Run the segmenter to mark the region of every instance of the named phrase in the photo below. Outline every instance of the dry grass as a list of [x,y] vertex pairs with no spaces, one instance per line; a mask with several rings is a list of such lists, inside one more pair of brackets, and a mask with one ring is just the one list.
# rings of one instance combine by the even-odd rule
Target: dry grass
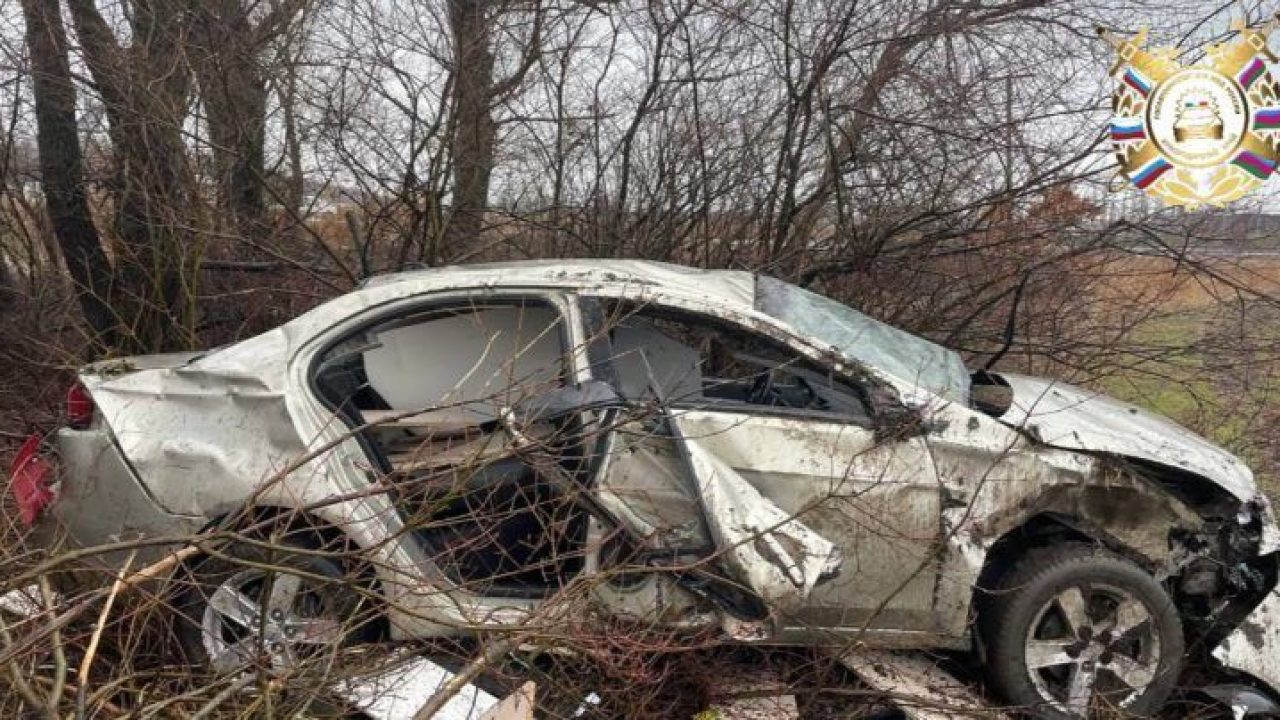
[[1280,297],[1280,257],[1266,256],[1199,260],[1192,264],[1175,258],[1126,256],[1107,260],[1105,275],[1101,275],[1095,287],[1103,307],[1127,306],[1156,301],[1155,309],[1163,312],[1204,311],[1224,303],[1236,302],[1244,295],[1254,293],[1261,296]]
[[1097,320],[1103,323],[1124,317],[1123,337],[1109,372],[1103,373],[1097,384],[1110,393],[1160,412],[1228,447],[1246,460],[1272,495],[1280,499],[1280,443],[1273,442],[1271,430],[1280,419],[1280,304],[1271,298],[1280,298],[1280,257],[1216,258],[1191,262],[1168,258],[1126,257],[1107,260],[1104,273],[1094,285]]

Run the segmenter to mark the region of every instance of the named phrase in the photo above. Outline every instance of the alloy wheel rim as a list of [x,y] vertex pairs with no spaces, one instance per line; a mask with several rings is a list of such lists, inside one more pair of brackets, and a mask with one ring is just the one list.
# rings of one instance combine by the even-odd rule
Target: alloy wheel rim
[[201,626],[202,645],[210,665],[218,672],[228,672],[260,664],[277,672],[292,669],[324,647],[336,645],[343,638],[341,624],[316,590],[307,580],[297,575],[250,569],[236,573],[219,585],[209,596],[204,608]]
[[1031,625],[1024,644],[1024,663],[1033,686],[1044,703],[1072,717],[1085,717],[1100,704],[1113,708],[1128,708],[1141,696],[1155,679],[1159,669],[1161,639],[1151,610],[1131,592],[1105,584],[1077,583],[1062,589],[1046,602]]

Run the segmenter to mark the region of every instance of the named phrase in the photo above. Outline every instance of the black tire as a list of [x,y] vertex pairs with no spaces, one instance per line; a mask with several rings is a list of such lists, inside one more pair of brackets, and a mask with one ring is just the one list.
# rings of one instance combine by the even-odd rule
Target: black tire
[[[300,665],[339,648],[370,640],[374,635],[369,599],[343,565],[332,557],[314,552],[298,541],[290,540],[272,547],[239,542],[222,548],[217,555],[204,558],[189,570],[175,600],[175,634],[186,662],[216,672],[236,672],[256,663],[276,664],[277,654],[272,648],[287,647],[291,665]],[[216,639],[205,631],[215,621],[209,613],[220,589],[233,588],[252,601],[269,600],[265,619],[260,614],[252,629],[231,621],[219,624],[224,629]],[[239,665],[211,656],[211,649],[223,644],[230,650],[239,631],[245,661]],[[288,618],[270,608],[272,597],[286,592],[294,581],[298,585]],[[223,621],[231,618],[212,609]],[[273,615],[280,616],[278,624],[269,621]]]
[[[1146,715],[1159,710],[1174,689],[1183,663],[1184,641],[1181,618],[1165,589],[1141,567],[1117,554],[1092,545],[1071,543],[1027,552],[997,583],[983,605],[978,624],[985,644],[988,682],[1010,705],[1033,717],[1055,720],[1108,715],[1107,708],[1115,708],[1115,714]],[[1044,662],[1038,670],[1030,666]]]

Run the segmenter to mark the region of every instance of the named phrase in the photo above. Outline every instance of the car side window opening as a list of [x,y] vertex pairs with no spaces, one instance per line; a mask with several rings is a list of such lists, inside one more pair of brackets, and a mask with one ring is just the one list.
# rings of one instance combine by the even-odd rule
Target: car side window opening
[[[562,488],[515,455],[500,416],[503,408],[514,407],[564,386],[570,374],[564,321],[557,309],[543,302],[523,300],[446,306],[414,311],[361,329],[326,352],[318,363],[314,381],[319,392],[355,426],[371,425],[360,434],[385,464],[397,493],[401,512],[440,570],[464,588],[488,595],[540,596],[557,589],[582,569],[586,519]],[[522,428],[523,432],[554,446],[567,457],[574,457],[572,420],[565,419]]]
[[722,407],[739,411],[840,416],[870,423],[871,417],[865,391],[773,339],[703,315],[656,306],[615,303],[607,306],[608,319],[605,324],[620,392],[626,398],[638,400],[653,399],[658,392],[664,400],[676,406]]

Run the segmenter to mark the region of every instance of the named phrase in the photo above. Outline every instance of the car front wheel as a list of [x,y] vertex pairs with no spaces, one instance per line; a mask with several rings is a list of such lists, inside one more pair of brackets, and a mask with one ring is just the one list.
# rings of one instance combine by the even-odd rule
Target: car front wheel
[[1184,641],[1180,617],[1165,589],[1140,567],[1115,553],[1090,545],[1076,543],[1028,552],[993,588],[980,622],[987,649],[987,670],[991,684],[1013,705],[1034,716],[1055,720],[1125,714],[1147,714],[1159,709],[1172,692],[1181,669]]

